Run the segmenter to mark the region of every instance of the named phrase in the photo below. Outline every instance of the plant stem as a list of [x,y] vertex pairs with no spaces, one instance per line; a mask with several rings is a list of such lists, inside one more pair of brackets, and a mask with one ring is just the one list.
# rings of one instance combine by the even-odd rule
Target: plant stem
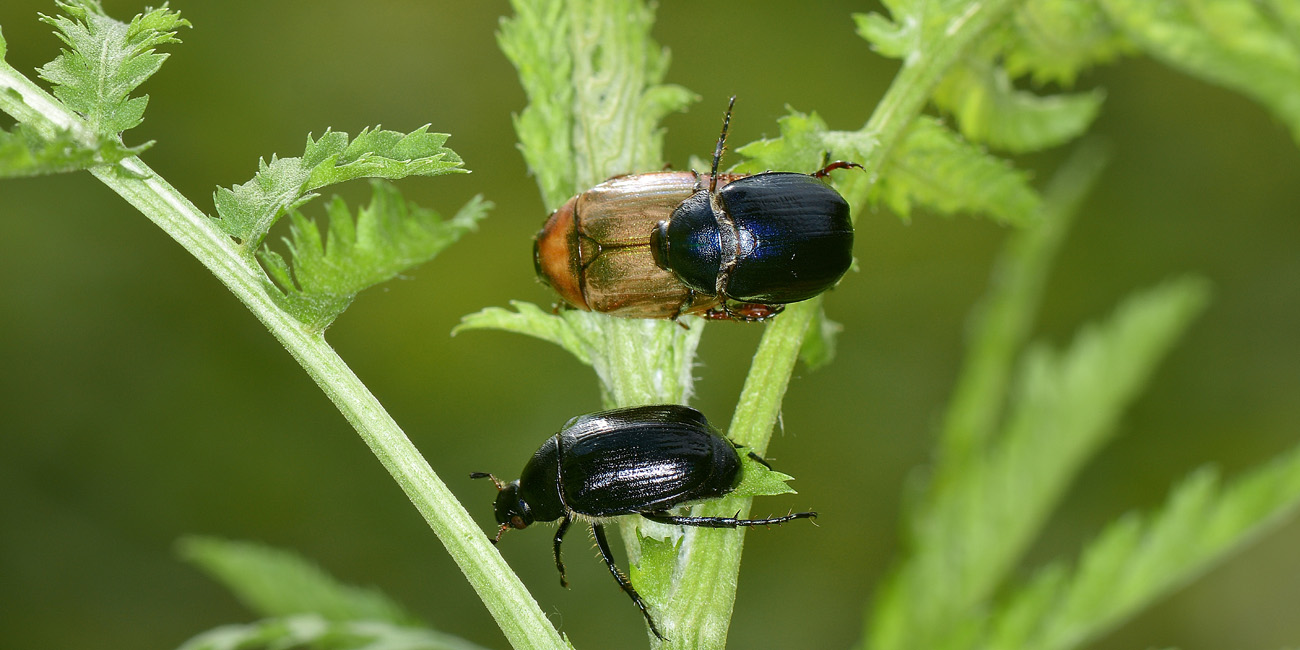
[[[242,301],[312,377],[354,427],[434,530],[515,648],[568,648],[538,605],[478,527],[387,412],[319,333],[310,331],[272,301],[270,280],[207,216],[135,156],[116,165],[92,168],[90,173],[129,202],[190,252]],[[17,71],[0,61],[0,108],[47,137],[64,128],[92,140],[80,118]]]
[[[686,527],[669,595],[664,601],[662,621],[668,641],[658,644],[659,648],[725,648],[735,598],[745,529],[707,529]],[[761,455],[765,452],[802,340],[820,305],[820,297],[790,306],[768,325],[754,358],[728,433],[731,439]],[[692,511],[693,516],[748,516],[752,500],[748,498],[727,498],[697,506]]]
[[[992,0],[971,4],[967,11],[949,23],[945,37],[934,42],[934,49],[920,56],[909,57],[863,129],[853,134],[828,133],[831,138],[852,140],[852,146],[827,142],[828,148],[839,152],[855,151],[867,174],[848,175],[840,188],[851,205],[862,206],[890,153],[925,104],[933,88],[960,54],[1016,0]],[[691,563],[678,563],[685,568],[673,578],[676,592],[669,602],[664,624],[670,639],[659,647],[684,648],[723,648],[734,600],[744,536],[743,528],[735,531],[699,531],[687,529],[680,553],[690,555]],[[820,298],[789,306],[764,332],[728,434],[733,440],[762,454],[766,450],[803,338],[820,304]],[[702,515],[748,515],[751,499],[727,499],[695,508]]]

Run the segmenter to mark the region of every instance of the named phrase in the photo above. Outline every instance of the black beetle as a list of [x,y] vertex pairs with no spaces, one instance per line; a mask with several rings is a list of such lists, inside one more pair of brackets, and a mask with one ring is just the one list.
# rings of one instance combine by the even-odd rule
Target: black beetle
[[539,277],[575,307],[627,317],[675,318],[683,314],[742,320],[762,320],[780,312],[782,305],[812,298],[833,286],[852,264],[853,229],[846,200],[819,179],[838,169],[861,166],[855,163],[835,162],[812,174],[770,172],[754,175],[718,173],[734,101],[732,97],[714,154],[709,176],[691,172],[660,172],[615,177],[573,198],[549,217],[534,241],[534,262]]
[[[689,502],[721,497],[733,491],[741,479],[741,460],[734,444],[715,430],[697,409],[669,404],[616,409],[574,417],[539,448],[522,470],[520,478],[507,484],[488,473],[472,473],[470,478],[490,478],[500,490],[494,504],[495,517],[500,526],[493,544],[510,528],[522,529],[535,522],[561,520],[554,538],[554,555],[562,586],[568,587],[561,555],[562,538],[575,518],[589,520],[598,548],[611,574],[644,615],[653,634],[663,639],[639,594],[617,567],[605,536],[603,520],[620,515],[637,514],[656,522],[677,525],[723,528],[779,524],[795,519],[817,517],[814,511],[761,519],[677,516],[667,511]],[[751,453],[750,457],[766,465],[762,459]]]

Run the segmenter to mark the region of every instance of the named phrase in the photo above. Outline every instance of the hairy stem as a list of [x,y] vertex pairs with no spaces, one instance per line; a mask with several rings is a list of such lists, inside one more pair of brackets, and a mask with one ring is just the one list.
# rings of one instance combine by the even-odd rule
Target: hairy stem
[[[388,413],[318,332],[311,332],[272,301],[270,279],[203,213],[137,157],[131,157],[114,166],[94,167],[90,173],[129,202],[191,253],[243,302],[312,377],[354,427],[442,541],[515,648],[568,648],[538,605],[470,517]],[[64,129],[94,141],[80,117],[15,70],[0,61],[0,108],[46,137]]]

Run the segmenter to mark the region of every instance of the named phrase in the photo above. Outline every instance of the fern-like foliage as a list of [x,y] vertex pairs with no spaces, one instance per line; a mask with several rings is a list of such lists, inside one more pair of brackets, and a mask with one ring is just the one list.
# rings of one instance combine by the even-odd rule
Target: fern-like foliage
[[872,196],[905,219],[916,202],[943,213],[970,211],[988,215],[1001,222],[1023,224],[1031,219],[1039,207],[1040,198],[1029,183],[1027,174],[971,145],[935,119],[922,116],[914,122],[903,141],[891,156],[881,179],[874,188]]
[[221,228],[244,245],[246,250],[255,250],[277,219],[288,211],[296,209],[317,196],[314,191],[325,186],[363,177],[397,179],[413,175],[430,176],[452,173],[467,173],[459,156],[452,150],[443,146],[449,135],[429,132],[425,126],[408,134],[378,129],[365,130],[351,141],[345,132],[328,131],[318,139],[308,136],[303,156],[280,158],[273,155],[270,164],[259,160],[259,170],[251,181],[228,188],[217,188],[214,198]]
[[1114,25],[1148,54],[1178,69],[1245,94],[1267,107],[1290,128],[1293,138],[1300,143],[1300,37],[1300,10],[1292,0],[1098,0]]
[[260,256],[268,271],[284,291],[281,302],[283,307],[311,329],[321,331],[349,306],[357,294],[364,289],[393,278],[405,270],[429,260],[475,227],[492,205],[480,196],[472,199],[450,220],[443,221],[437,213],[405,201],[395,187],[374,180],[372,201],[354,216],[341,198],[335,197],[327,207],[328,227],[324,237],[315,222],[296,210],[291,212],[290,236],[285,239],[293,265],[267,246],[260,251]]
[[268,619],[253,623],[222,626],[196,636],[180,646],[179,650],[277,650],[296,649],[327,650],[485,650],[482,647],[454,636],[423,628],[401,626],[382,621],[334,621],[315,615],[305,614]]
[[252,611],[261,616],[273,617],[310,613],[331,621],[371,620],[410,625],[419,622],[400,605],[379,591],[342,584],[313,563],[292,552],[253,543],[199,536],[185,537],[177,543],[182,557],[221,583]]
[[252,624],[223,626],[196,636],[181,646],[181,650],[246,650],[286,648],[332,648],[338,650],[483,650],[478,646],[456,637],[421,627],[419,621],[395,601],[374,588],[362,588],[341,583],[315,564],[292,552],[252,543],[195,536],[182,539],[178,545],[181,556],[227,587],[249,609],[266,619]]
[[1130,515],[1111,525],[1084,550],[1076,567],[1070,570],[1063,562],[1049,566],[998,610],[988,623],[987,637],[971,647],[989,650],[1031,648],[1042,650],[1065,650],[1076,648],[1113,628],[1159,597],[1197,577],[1216,561],[1235,551],[1300,508],[1300,447],[1224,485],[1213,468],[1199,470],[1177,487],[1161,509],[1147,516]]
[[1063,356],[1040,346],[1031,349],[1022,365],[1003,430],[982,454],[975,455],[947,481],[936,486],[909,524],[916,549],[887,586],[877,606],[870,646],[877,650],[918,647],[945,648],[967,637],[971,623],[980,619],[982,607],[1027,546],[1079,468],[1111,436],[1120,413],[1145,384],[1147,377],[1205,301],[1206,289],[1200,281],[1184,280],[1170,283],[1128,300],[1104,326],[1086,329]]
[[1064,93],[1042,96],[1015,88],[1006,69],[990,59],[971,58],[957,65],[949,72],[932,97],[936,105],[954,116],[963,136],[972,141],[984,143],[995,149],[1016,153],[1037,151],[1061,145],[1078,137],[1089,127],[1100,109],[1105,94],[1098,90],[1082,93]]
[[[657,125],[665,115],[685,108],[696,96],[681,86],[661,84],[669,62],[668,52],[648,37],[654,11],[643,2],[628,0],[513,0],[514,17],[502,21],[497,42],[518,71],[530,103],[514,121],[522,153],[538,182],[547,209],[554,209],[577,192],[615,175],[662,168],[662,133]],[[635,112],[609,110],[614,106],[635,106]]]
[[58,35],[71,49],[65,49],[59,57],[39,70],[41,77],[54,84],[53,94],[71,109],[81,114],[90,130],[101,137],[112,138],[141,123],[148,96],[130,97],[130,93],[157,71],[168,56],[154,51],[157,46],[178,42],[176,31],[191,24],[165,6],[136,16],[128,25],[108,17],[98,0],[60,0],[58,4],[66,16],[40,16],[43,21],[55,27]]
[[1067,87],[1073,85],[1080,73],[1094,66],[1111,62],[1135,51],[1134,46],[1115,28],[1095,1],[1063,0],[1026,0],[1015,7],[999,39],[1006,39],[1001,46],[1001,56],[1007,76],[1013,79],[1027,77],[1036,84],[1056,83]]
[[54,138],[44,138],[26,125],[19,123],[13,131],[0,130],[0,178],[7,178],[42,175],[83,170],[94,166],[114,163],[142,151],[144,147],[125,148],[118,140],[99,139],[94,147],[87,146],[83,138],[76,137],[70,130],[60,130]]

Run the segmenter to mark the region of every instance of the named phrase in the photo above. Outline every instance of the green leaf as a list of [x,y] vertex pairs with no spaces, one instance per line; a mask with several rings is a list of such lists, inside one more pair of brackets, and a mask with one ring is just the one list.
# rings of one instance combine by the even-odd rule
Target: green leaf
[[1072,85],[1079,73],[1093,66],[1110,62],[1133,51],[1134,47],[1111,24],[1097,2],[1073,0],[1026,0],[1015,7],[1010,21],[1009,41],[1002,54],[1004,64],[1009,75],[1013,78],[1029,75],[1036,84],[1057,83],[1066,86]]
[[[555,343],[571,353],[581,362],[592,366],[601,381],[603,403],[608,407],[670,402],[687,403],[691,392],[691,364],[705,321],[696,317],[682,317],[676,322],[665,320],[612,318],[602,314],[574,309],[562,309],[553,315],[530,303],[512,300],[513,312],[504,308],[490,307],[464,317],[452,334],[479,329],[495,329],[523,334]],[[636,399],[616,399],[617,395],[636,396]]]
[[996,149],[1017,153],[1032,152],[1060,145],[1082,134],[1096,117],[1105,93],[1099,90],[1083,93],[1041,96],[1014,88],[1006,71],[989,60],[972,58],[955,65],[934,92],[933,99],[936,105],[954,115],[962,133],[968,140],[987,144]]
[[1264,105],[1289,127],[1295,140],[1300,143],[1300,41],[1297,37],[1297,10],[1286,1],[1265,3],[1247,0],[1101,0],[1100,4],[1112,22],[1145,52],[1169,65],[1206,80],[1245,94]]
[[[757,140],[736,148],[736,152],[749,159],[735,167],[735,171],[743,173],[759,173],[772,170],[785,171],[811,172],[821,168],[823,157],[828,153],[825,142],[828,131],[826,123],[816,112],[804,114],[787,107],[788,114],[778,119],[779,137]],[[847,152],[828,152],[835,156],[840,156]]]
[[[877,13],[853,14],[857,32],[861,37],[869,42],[877,53],[887,58],[902,59],[919,47],[919,23],[907,21],[897,22]],[[897,3],[885,3],[890,7]]]
[[568,351],[584,364],[591,365],[590,351],[579,331],[565,315],[573,312],[567,310],[558,314],[548,312],[531,303],[520,301],[510,301],[515,311],[499,307],[489,307],[475,313],[464,316],[452,332],[453,337],[463,331],[492,329],[523,334],[556,344]]
[[126,148],[115,140],[100,139],[98,148],[88,147],[68,130],[59,131],[57,137],[50,139],[43,138],[28,126],[20,123],[12,132],[0,130],[0,178],[7,178],[69,172],[86,169],[97,165],[110,164],[143,151],[145,147]]
[[949,472],[966,464],[972,454],[980,453],[995,435],[1017,359],[1032,333],[1044,288],[1054,260],[1087,193],[1099,177],[1106,158],[1103,148],[1094,142],[1084,142],[1066,161],[1047,185],[1040,214],[1034,223],[1010,234],[994,266],[986,292],[972,311],[967,329],[966,349],[961,371],[945,414],[933,482],[945,483]]
[[908,218],[916,202],[946,214],[962,211],[985,214],[1002,223],[1023,224],[1031,220],[1040,204],[1040,198],[1029,184],[1027,174],[1013,168],[1008,162],[993,157],[960,138],[937,120],[922,115],[914,121],[903,140],[891,154],[880,180],[873,189],[873,196],[903,218]]
[[253,250],[266,236],[268,230],[282,214],[296,209],[317,196],[314,191],[325,186],[363,177],[397,179],[409,176],[434,176],[452,173],[467,173],[459,156],[443,145],[449,136],[445,134],[427,133],[427,125],[407,134],[379,129],[365,130],[349,143],[347,133],[328,131],[315,141],[309,134],[302,157],[280,158],[273,155],[270,164],[259,160],[259,170],[251,181],[228,188],[218,188],[213,199],[220,217],[217,222],[226,233],[237,239],[249,250]]
[[403,626],[385,621],[335,621],[312,614],[304,614],[268,619],[254,623],[222,626],[196,636],[180,646],[180,650],[286,650],[290,649],[313,650],[483,650],[482,647],[457,637],[427,629]]
[[129,25],[109,18],[98,0],[62,0],[57,3],[66,16],[41,16],[41,20],[55,27],[58,35],[71,49],[64,49],[59,57],[39,70],[40,76],[55,85],[52,93],[70,108],[84,116],[88,127],[100,137],[114,137],[140,123],[148,100],[147,96],[130,97],[130,93],[156,72],[169,55],[154,52],[157,46],[179,42],[175,35],[177,30],[191,24],[165,6],[136,16]]
[[1201,281],[1183,278],[1128,299],[1104,325],[1084,329],[1063,356],[1040,346],[1031,349],[1023,362],[1002,434],[993,439],[984,454],[974,455],[945,482],[937,485],[909,524],[914,549],[904,564],[887,584],[877,606],[871,632],[871,647],[879,650],[916,647],[941,648],[966,636],[983,618],[982,607],[1016,563],[1081,466],[1113,435],[1118,417],[1145,384],[1156,365],[1205,302],[1207,290]]
[[502,21],[497,42],[517,70],[530,104],[515,119],[521,151],[541,190],[547,209],[554,209],[570,197],[612,175],[662,169],[662,132],[657,123],[667,114],[684,109],[696,96],[682,87],[661,84],[669,62],[667,51],[648,38],[654,11],[643,2],[631,0],[514,0],[515,17]]
[[674,563],[685,539],[684,535],[669,535],[662,539],[657,538],[653,535],[661,529],[657,527],[643,527],[652,534],[643,534],[641,529],[635,530],[640,550],[640,560],[629,564],[629,577],[643,598],[651,602],[661,601],[670,595],[673,579],[673,572],[646,569],[642,567],[660,567]]
[[1267,531],[1293,516],[1300,507],[1300,447],[1223,486],[1215,470],[1207,468],[1196,472],[1175,489],[1161,510],[1146,516],[1130,515],[1115,523],[1084,549],[1077,567],[1070,571],[1062,564],[1051,565],[1017,593],[991,618],[989,639],[980,646],[986,648],[1061,650],[1077,647],[1104,634],[1158,598],[1192,580]]
[[285,241],[291,255],[292,267],[278,254],[264,246],[260,255],[268,271],[285,291],[283,306],[312,330],[324,330],[363,289],[388,280],[411,268],[428,261],[467,232],[473,230],[492,205],[480,196],[472,199],[451,220],[443,221],[437,213],[406,202],[395,187],[379,181],[372,181],[373,193],[370,204],[361,209],[354,219],[346,203],[336,196],[327,207],[329,222],[327,234],[323,237],[316,223],[295,210],[291,214],[290,236]]
[[743,498],[748,497],[787,494],[793,494],[797,492],[787,485],[787,481],[793,480],[793,477],[772,469],[750,458],[748,454],[751,450],[745,447],[737,448],[742,464],[742,478],[735,490],[727,495],[730,498],[738,497]]
[[966,0],[886,0],[882,2],[889,11],[889,18],[876,14],[854,14],[858,34],[869,42],[882,56],[901,59],[923,55],[925,50],[935,48],[936,42],[966,18],[970,5]]
[[225,585],[248,607],[259,615],[273,617],[301,614],[314,614],[328,621],[374,620],[403,625],[418,623],[417,619],[378,590],[352,586],[341,583],[314,564],[292,552],[252,543],[192,535],[180,540],[177,546],[182,557]]

